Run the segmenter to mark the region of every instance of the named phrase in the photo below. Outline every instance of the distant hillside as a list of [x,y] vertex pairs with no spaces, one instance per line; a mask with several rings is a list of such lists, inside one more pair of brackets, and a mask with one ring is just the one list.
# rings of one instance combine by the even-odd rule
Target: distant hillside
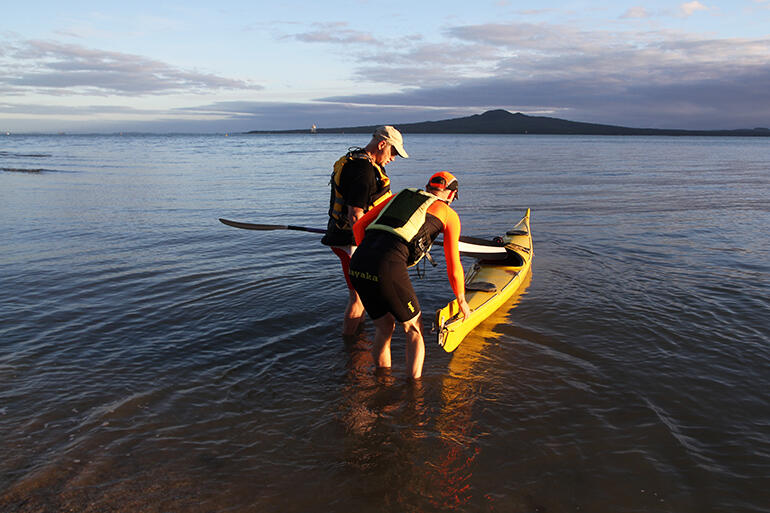
[[[635,128],[577,122],[548,117],[530,116],[519,113],[511,113],[505,110],[492,110],[484,113],[461,118],[394,125],[403,133],[450,134],[546,134],[569,135],[657,135],[682,136],[770,136],[770,129],[764,128],[733,130],[690,130]],[[317,128],[315,133],[372,133],[377,126],[360,126],[356,127],[330,128]],[[294,130],[268,131],[250,131],[249,134],[270,133],[309,133],[310,129],[296,129]]]

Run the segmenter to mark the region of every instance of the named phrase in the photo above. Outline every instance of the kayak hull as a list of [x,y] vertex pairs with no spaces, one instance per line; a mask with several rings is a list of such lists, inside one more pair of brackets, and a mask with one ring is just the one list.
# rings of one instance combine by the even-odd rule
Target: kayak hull
[[531,269],[533,253],[532,240],[530,229],[530,211],[528,208],[523,218],[502,237],[500,244],[508,253],[508,258],[504,260],[491,260],[477,259],[465,275],[466,298],[472,313],[467,319],[459,318],[459,308],[456,298],[444,307],[436,311],[433,327],[437,337],[437,342],[448,352],[454,351],[466,336],[471,331],[509,300],[521,287]]

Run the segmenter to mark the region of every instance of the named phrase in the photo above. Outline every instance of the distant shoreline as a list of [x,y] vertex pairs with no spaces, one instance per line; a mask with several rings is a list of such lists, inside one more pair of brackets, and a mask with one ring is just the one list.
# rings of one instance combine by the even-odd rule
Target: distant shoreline
[[[700,136],[723,137],[770,137],[770,129],[761,127],[750,129],[714,130],[664,129],[638,128],[577,122],[555,118],[530,116],[519,113],[514,114],[504,110],[492,110],[479,115],[436,121],[402,124],[393,124],[404,134],[436,134],[537,135],[591,135],[614,136]],[[376,129],[375,125],[367,126],[328,128],[317,128],[282,130],[257,130],[245,132],[247,134],[349,134],[371,133]]]

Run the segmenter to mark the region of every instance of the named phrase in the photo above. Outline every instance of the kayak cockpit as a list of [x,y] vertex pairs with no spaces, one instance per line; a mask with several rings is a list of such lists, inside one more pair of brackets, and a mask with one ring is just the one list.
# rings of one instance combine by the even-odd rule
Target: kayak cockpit
[[465,284],[465,291],[476,291],[487,292],[492,293],[497,291],[496,285],[492,283],[484,281],[477,281]]
[[506,251],[504,258],[497,257],[493,259],[480,259],[478,264],[488,265],[510,267],[519,267],[523,266],[525,262],[523,257],[518,253],[509,247],[505,247]]

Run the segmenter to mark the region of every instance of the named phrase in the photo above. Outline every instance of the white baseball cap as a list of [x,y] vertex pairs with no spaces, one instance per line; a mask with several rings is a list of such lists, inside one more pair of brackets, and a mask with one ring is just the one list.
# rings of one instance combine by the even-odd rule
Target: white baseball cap
[[403,138],[400,132],[392,126],[387,125],[376,128],[373,137],[379,138],[391,144],[396,151],[397,154],[403,158],[407,158],[409,157],[403,146]]

